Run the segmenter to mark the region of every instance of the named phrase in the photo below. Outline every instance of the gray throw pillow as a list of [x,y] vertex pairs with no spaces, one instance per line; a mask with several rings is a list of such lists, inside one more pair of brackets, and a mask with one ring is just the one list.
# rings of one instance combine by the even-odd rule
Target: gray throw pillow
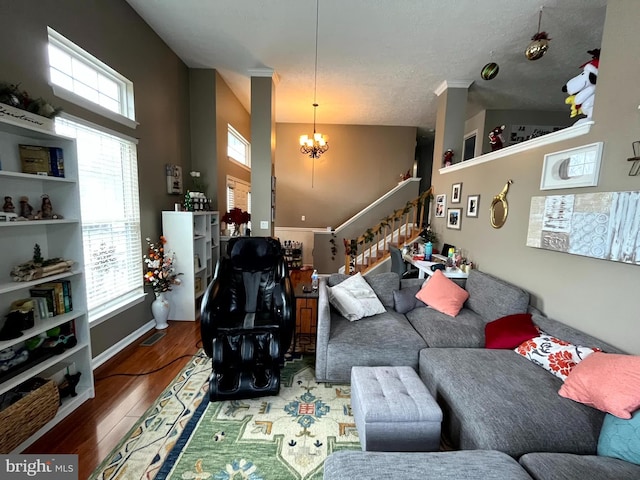
[[394,309],[399,313],[403,314],[420,307],[426,307],[425,303],[417,299],[415,296],[421,288],[420,284],[415,286],[409,287],[393,291],[394,305]]

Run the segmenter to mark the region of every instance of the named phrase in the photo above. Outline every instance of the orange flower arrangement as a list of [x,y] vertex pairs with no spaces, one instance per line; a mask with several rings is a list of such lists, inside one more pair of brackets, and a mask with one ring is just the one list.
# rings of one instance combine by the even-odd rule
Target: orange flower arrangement
[[177,277],[183,273],[176,273],[174,265],[175,258],[175,254],[171,252],[165,252],[164,247],[166,240],[164,236],[160,236],[159,243],[152,243],[150,238],[146,238],[148,246],[148,253],[143,257],[146,271],[144,275],[144,279],[145,283],[151,286],[154,293],[157,294],[173,290],[172,285],[180,284],[180,280]]

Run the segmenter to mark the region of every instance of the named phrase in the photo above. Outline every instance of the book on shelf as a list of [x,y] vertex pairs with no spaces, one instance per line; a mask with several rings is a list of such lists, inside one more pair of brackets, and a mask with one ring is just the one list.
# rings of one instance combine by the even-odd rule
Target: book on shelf
[[50,147],[26,145],[19,145],[19,152],[21,163],[23,173],[59,177],[64,177],[64,165],[63,150],[58,147]]
[[57,314],[65,313],[64,298],[64,294],[63,287],[61,282],[48,282],[48,283],[39,284],[38,288],[54,288],[55,311],[57,316]]
[[33,288],[29,290],[31,297],[41,297],[45,298],[47,305],[48,312],[48,316],[51,317],[57,315],[56,304],[57,303],[56,298],[55,289],[52,287],[43,287],[39,286],[38,288]]
[[47,282],[39,285],[39,288],[47,288],[51,287],[54,288],[56,303],[56,314],[67,313],[73,310],[71,296],[71,280],[58,280],[60,281]]
[[32,295],[31,299],[34,304],[34,314],[39,320],[43,320],[49,318],[49,312],[46,299],[43,297],[33,297]]
[[71,280],[62,280],[64,295],[64,302],[65,312],[73,311],[72,295],[71,290]]

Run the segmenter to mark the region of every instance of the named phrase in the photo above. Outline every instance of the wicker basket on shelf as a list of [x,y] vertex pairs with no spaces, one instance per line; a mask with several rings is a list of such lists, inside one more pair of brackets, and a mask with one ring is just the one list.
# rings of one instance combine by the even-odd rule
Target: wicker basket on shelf
[[55,382],[51,380],[26,395],[15,403],[0,412],[0,453],[5,454],[9,453],[56,416],[60,401],[58,388]]

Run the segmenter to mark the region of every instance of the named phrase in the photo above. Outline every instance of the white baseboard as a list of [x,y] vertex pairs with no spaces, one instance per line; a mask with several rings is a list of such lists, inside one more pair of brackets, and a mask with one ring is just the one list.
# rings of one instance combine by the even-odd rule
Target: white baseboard
[[140,338],[146,333],[154,328],[155,328],[155,322],[152,318],[149,322],[133,332],[94,358],[92,360],[92,369],[94,370],[113,357],[125,348],[133,343]]

